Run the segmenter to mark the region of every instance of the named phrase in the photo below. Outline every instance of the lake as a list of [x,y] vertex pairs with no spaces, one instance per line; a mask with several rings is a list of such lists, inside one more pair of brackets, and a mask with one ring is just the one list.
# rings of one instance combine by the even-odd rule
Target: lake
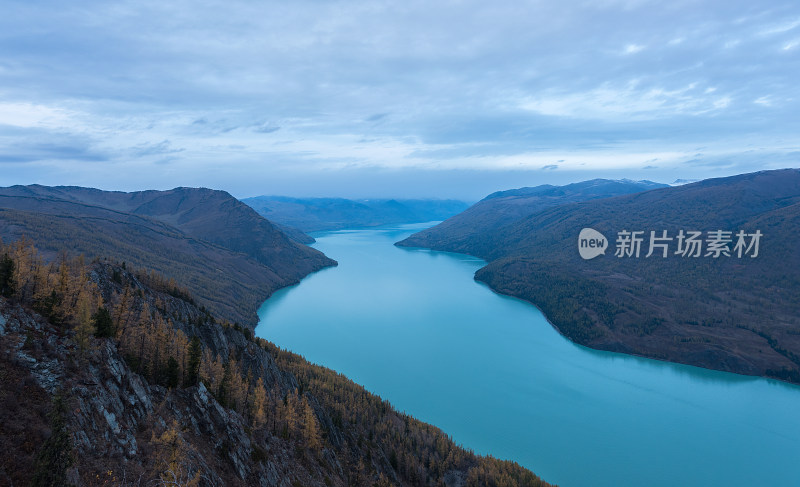
[[321,233],[313,246],[339,262],[339,266],[318,271],[295,286],[278,291],[261,306],[256,334],[344,375],[391,402],[398,409],[441,428],[458,443],[479,453],[517,461],[549,482],[567,486],[800,486],[800,387],[779,382],[588,349],[561,337],[534,305],[494,293],[472,276],[485,262],[465,255],[393,247],[393,243],[431,224]]

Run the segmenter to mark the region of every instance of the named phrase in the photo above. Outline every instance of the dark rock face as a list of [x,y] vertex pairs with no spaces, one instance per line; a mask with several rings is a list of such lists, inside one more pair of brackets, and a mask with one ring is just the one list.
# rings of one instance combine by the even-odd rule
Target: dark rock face
[[[267,439],[270,457],[258,463],[252,460],[253,447],[247,421],[235,411],[222,407],[202,383],[193,387],[169,390],[157,385],[152,385],[130,369],[111,339],[95,340],[93,348],[81,356],[70,337],[35,314],[0,297],[0,341],[4,354],[1,361],[12,363],[27,371],[47,397],[59,392],[67,397],[70,411],[68,422],[76,464],[68,475],[77,484],[91,484],[91,473],[111,471],[118,480],[124,478],[136,485],[148,476],[157,455],[154,439],[175,424],[179,425],[180,441],[186,443],[186,462],[190,473],[202,479],[199,485],[290,485],[289,479],[303,479],[303,485],[320,485],[321,471],[308,471],[292,451],[292,445],[276,438]],[[247,340],[238,331],[215,326],[203,330],[203,341],[209,348],[221,352],[238,352],[257,374],[287,390],[297,387],[295,379],[278,368],[268,353]],[[32,335],[37,345],[30,345]]]

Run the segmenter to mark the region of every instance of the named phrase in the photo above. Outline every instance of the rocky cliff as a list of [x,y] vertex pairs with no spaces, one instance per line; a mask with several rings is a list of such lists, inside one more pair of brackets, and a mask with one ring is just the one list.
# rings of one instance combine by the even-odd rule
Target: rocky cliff
[[[80,309],[87,288],[99,294],[115,329],[105,337],[87,337],[78,311],[74,324],[68,314],[37,312],[48,308],[35,299],[23,299],[18,292],[0,300],[0,403],[3,407],[0,424],[0,441],[8,450],[0,468],[0,484],[9,485],[151,485],[261,485],[265,486],[426,485],[507,485],[547,485],[518,465],[472,454],[454,445],[440,430],[394,411],[389,404],[330,370],[311,365],[240,328],[217,319],[171,285],[149,274],[136,274],[115,264],[97,261],[84,267],[62,265],[51,277],[60,276],[68,286],[83,286],[75,305]],[[65,302],[72,294],[56,285],[50,297],[62,292]],[[100,320],[94,317],[94,334],[101,334]],[[198,376],[193,378],[193,360]]]

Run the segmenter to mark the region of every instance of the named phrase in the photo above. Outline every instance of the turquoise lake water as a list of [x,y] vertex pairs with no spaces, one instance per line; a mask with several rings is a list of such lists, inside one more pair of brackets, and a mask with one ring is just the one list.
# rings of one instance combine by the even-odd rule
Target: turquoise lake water
[[393,247],[393,243],[428,225],[407,225],[394,228],[344,231],[320,234],[314,246],[340,264],[309,276],[298,285],[277,292],[260,308],[256,334],[343,374],[390,401],[398,409],[441,428],[457,442],[477,452],[520,462],[547,481],[565,486],[800,486],[800,387],[779,382],[588,349],[562,338],[533,305],[497,294],[472,278],[484,262],[465,255]]

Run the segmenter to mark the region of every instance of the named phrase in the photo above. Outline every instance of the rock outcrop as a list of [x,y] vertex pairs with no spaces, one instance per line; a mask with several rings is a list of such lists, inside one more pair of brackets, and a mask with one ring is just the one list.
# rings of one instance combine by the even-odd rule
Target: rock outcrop
[[[64,476],[73,485],[194,485],[211,486],[248,485],[263,486],[484,485],[490,478],[513,478],[511,485],[547,485],[516,464],[476,456],[454,445],[440,430],[393,411],[390,405],[334,372],[318,367],[252,336],[248,329],[220,323],[189,299],[149,288],[141,277],[110,263],[94,262],[86,276],[96,285],[115,317],[127,309],[131,314],[163,322],[197,340],[205,357],[227,357],[223,370],[231,389],[208,390],[212,380],[167,387],[146,379],[154,373],[133,356],[125,356],[117,338],[92,338],[82,346],[74,328],[53,324],[23,303],[0,297],[0,406],[0,442],[10,450],[0,465],[0,484],[27,485],[42,466],[42,444],[52,435],[53,397],[60,397],[66,404],[64,419],[70,438],[72,462]],[[246,400],[235,407],[230,399],[240,376]],[[256,394],[269,399],[266,416],[259,418]]]

